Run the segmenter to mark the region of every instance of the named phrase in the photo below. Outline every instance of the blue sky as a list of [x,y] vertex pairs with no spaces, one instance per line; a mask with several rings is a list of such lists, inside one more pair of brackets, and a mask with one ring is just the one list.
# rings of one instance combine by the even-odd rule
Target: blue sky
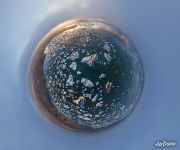
[[[165,139],[170,140],[174,140],[178,143],[180,140],[180,122],[178,114],[180,114],[179,106],[180,102],[179,86],[180,82],[180,71],[179,67],[180,61],[179,57],[180,53],[180,46],[179,42],[180,36],[180,8],[180,1],[176,0],[116,0],[112,1],[106,0],[33,0],[29,1],[17,0],[12,1],[8,0],[0,0],[0,17],[1,21],[0,26],[0,72],[0,150],[19,150],[23,149],[28,150],[47,150],[50,148],[54,150],[101,150],[118,149],[134,150],[141,149],[152,150],[156,141]],[[132,114],[126,119],[115,127],[104,132],[93,134],[79,134],[59,129],[44,119],[38,111],[32,100],[27,79],[29,61],[34,48],[39,40],[54,26],[66,20],[79,17],[94,17],[104,19],[116,26],[128,35],[132,40],[136,46],[143,61],[145,72],[145,83],[142,97]],[[172,149],[180,149],[178,145]]]

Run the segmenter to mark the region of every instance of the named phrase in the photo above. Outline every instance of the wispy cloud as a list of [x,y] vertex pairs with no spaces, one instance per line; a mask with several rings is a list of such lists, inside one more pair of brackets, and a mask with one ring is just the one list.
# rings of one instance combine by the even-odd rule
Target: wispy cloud
[[46,0],[48,4],[47,7],[47,11],[48,9],[47,13],[51,13],[63,10],[69,8],[77,6],[80,7],[84,8],[87,7],[89,0],[60,0],[62,1],[58,0],[55,0],[51,2],[50,0]]

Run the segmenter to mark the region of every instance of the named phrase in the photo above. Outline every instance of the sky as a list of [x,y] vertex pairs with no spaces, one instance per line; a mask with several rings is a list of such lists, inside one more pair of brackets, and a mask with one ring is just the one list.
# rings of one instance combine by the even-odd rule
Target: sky
[[[8,0],[0,0],[0,60],[0,150],[46,150],[50,149],[57,150],[110,150],[108,149],[117,150],[121,149],[132,150],[142,149],[149,150],[155,149],[154,144],[157,141],[166,140],[180,142],[180,119],[178,115],[180,111],[179,107],[180,103],[180,94],[179,90],[180,80],[180,71],[179,67],[180,61],[179,57],[180,53],[180,46],[179,42],[180,36],[180,1],[178,0],[115,0],[111,1],[107,0],[25,0],[16,0],[12,1]],[[144,66],[145,78],[144,90],[141,98],[136,108],[130,116],[116,126],[112,128],[99,133],[84,134],[76,133],[57,128],[43,117],[39,112],[32,99],[28,81],[29,62],[35,47],[38,42],[50,29],[66,20],[81,17],[91,17],[104,19],[127,34],[134,43],[141,57]],[[180,149],[178,143],[177,146],[170,148],[176,150]]]

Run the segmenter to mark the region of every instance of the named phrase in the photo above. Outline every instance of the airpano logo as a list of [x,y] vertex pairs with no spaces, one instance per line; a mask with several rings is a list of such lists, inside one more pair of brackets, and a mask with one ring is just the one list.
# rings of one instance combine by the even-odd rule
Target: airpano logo
[[161,147],[159,148],[163,147],[161,148],[166,147],[175,147],[177,144],[177,142],[175,141],[161,140],[162,141],[156,141],[154,144],[155,147]]

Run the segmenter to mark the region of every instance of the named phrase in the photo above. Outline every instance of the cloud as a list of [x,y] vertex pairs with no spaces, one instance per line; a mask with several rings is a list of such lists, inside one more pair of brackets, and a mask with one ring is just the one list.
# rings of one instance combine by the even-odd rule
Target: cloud
[[84,8],[87,7],[89,0],[60,0],[62,1],[57,0],[50,2],[49,1],[50,0],[46,0],[48,1],[47,10],[49,10],[46,12],[51,13],[55,13],[55,12],[63,10],[69,8],[77,6]]

